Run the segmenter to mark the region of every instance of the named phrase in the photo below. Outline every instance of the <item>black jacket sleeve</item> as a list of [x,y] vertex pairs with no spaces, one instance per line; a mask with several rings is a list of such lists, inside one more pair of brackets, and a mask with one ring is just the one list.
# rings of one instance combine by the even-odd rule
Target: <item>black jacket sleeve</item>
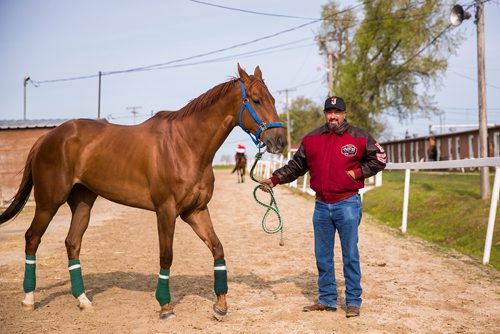
[[273,176],[277,176],[279,179],[279,184],[289,183],[295,180],[299,177],[305,174],[309,169],[307,163],[304,146],[303,146],[302,142],[298,150],[287,164],[273,172]]
[[370,177],[376,174],[380,171],[384,169],[386,165],[386,154],[382,147],[376,142],[372,136],[368,134],[366,143],[365,156],[361,165],[362,172],[364,178]]

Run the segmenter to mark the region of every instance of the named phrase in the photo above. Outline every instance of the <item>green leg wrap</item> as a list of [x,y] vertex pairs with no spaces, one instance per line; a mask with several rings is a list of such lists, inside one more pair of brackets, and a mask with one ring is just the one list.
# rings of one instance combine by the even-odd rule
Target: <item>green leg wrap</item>
[[81,271],[80,261],[77,259],[72,259],[74,260],[69,260],[69,270],[71,282],[71,287],[72,295],[76,298],[78,298],[81,294],[85,292],[82,275],[82,269]]
[[161,268],[160,270],[157,287],[155,296],[161,306],[165,305],[170,303],[171,299],[169,287],[169,278],[170,270]]
[[36,287],[36,257],[33,255],[26,255],[25,264],[25,271],[23,284],[24,292],[26,293],[34,291]]
[[215,292],[217,295],[226,294],[228,290],[227,279],[227,275],[226,264],[224,259],[219,259],[221,260],[215,260],[214,263],[214,288]]

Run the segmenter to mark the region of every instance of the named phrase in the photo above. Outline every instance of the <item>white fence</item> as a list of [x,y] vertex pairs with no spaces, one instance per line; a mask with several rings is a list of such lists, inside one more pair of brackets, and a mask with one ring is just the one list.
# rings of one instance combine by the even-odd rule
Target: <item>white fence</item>
[[[483,257],[483,264],[487,264],[490,258],[494,227],[499,197],[500,183],[500,157],[486,158],[454,160],[431,162],[395,163],[388,163],[385,170],[405,170],[405,180],[403,204],[402,222],[401,229],[402,233],[406,233],[408,212],[408,207],[410,187],[410,178],[411,170],[453,169],[458,169],[484,167],[495,167],[495,175],[491,199],[489,215]],[[284,165],[284,158],[282,157],[277,160],[260,160],[254,170],[254,175],[266,178],[270,178],[274,170]],[[382,185],[382,173],[378,173],[376,176],[366,180],[366,187],[360,191],[361,196],[365,192],[375,187]],[[298,185],[296,180],[288,185],[314,196],[315,192],[309,188],[308,174],[305,174],[300,187]],[[253,165],[253,161],[250,162],[249,167]]]

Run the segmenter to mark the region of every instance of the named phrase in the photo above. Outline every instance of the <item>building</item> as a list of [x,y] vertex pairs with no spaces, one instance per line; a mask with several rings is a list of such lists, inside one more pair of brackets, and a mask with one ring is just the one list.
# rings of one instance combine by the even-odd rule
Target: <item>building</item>
[[[479,158],[479,129],[442,134],[437,134],[424,137],[419,137],[390,141],[381,143],[381,145],[387,153],[388,162],[394,163],[428,161],[453,160]],[[488,127],[488,157],[500,157],[500,125]]]
[[49,119],[45,120],[0,120],[0,204],[10,201],[17,191],[21,181],[22,173],[29,151],[37,139],[59,125],[66,121],[65,119]]

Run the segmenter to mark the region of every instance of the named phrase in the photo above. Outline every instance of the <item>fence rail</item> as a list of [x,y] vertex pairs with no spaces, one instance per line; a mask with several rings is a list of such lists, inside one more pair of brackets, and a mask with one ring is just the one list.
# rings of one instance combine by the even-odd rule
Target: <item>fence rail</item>
[[[490,258],[495,220],[499,198],[500,182],[500,157],[453,160],[429,162],[388,163],[385,170],[405,170],[405,179],[401,230],[403,234],[406,233],[407,225],[409,196],[410,190],[410,180],[411,170],[459,169],[483,167],[495,167],[495,175],[491,199],[487,230],[485,240],[485,244],[482,263],[487,264]],[[257,165],[254,172],[255,174],[264,178],[269,178],[274,170],[284,165],[285,160],[282,156],[279,160],[260,160]],[[304,174],[300,188],[296,180],[288,185],[314,196],[314,191],[309,187],[308,178],[308,174]],[[367,186],[360,191],[361,195],[365,192],[373,188],[382,185],[382,172],[367,180]]]

